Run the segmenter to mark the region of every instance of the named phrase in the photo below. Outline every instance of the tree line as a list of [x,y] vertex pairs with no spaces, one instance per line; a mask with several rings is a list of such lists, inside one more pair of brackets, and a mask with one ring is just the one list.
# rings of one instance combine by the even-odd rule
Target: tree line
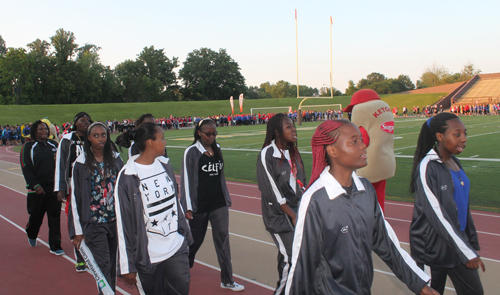
[[[297,93],[297,86],[283,80],[274,83],[266,82],[256,86],[247,87],[239,65],[223,48],[217,51],[207,48],[196,49],[189,53],[180,70],[176,71],[180,64],[177,57],[168,57],[164,49],[157,49],[153,46],[144,47],[134,60],[129,59],[119,64],[113,69],[101,63],[99,53],[102,48],[94,44],[77,45],[74,33],[60,28],[49,41],[38,39],[28,44],[25,48],[8,48],[0,35],[0,104],[63,104],[86,103],[141,102],[176,101],[225,100],[243,93],[247,99],[295,97]],[[330,97],[332,89],[334,96],[351,95],[359,89],[370,88],[381,94],[393,93],[415,89],[415,85],[407,75],[400,75],[396,78],[388,78],[382,74],[374,72],[355,83],[351,79],[344,94],[337,89],[324,86],[319,89],[300,84],[299,89],[300,96],[317,96]],[[443,67],[436,66],[428,67],[417,82],[416,88],[424,88],[467,80],[479,72],[471,63],[459,73],[453,74]]]

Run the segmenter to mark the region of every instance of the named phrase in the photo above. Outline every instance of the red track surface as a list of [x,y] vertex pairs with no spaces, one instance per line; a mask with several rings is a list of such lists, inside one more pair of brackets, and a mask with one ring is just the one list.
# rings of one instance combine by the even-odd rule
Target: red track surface
[[[63,258],[50,254],[47,247],[40,245],[34,248],[28,246],[26,234],[18,228],[3,219],[0,219],[0,248],[4,254],[0,258],[1,267],[0,274],[2,283],[0,289],[0,294],[24,294],[28,292],[41,294],[95,294],[95,285],[91,276],[87,274],[76,273],[73,268],[74,264]],[[482,249],[479,253],[484,257],[500,261],[500,214],[480,211],[473,211],[473,216]],[[231,209],[261,215],[260,201],[260,193],[256,185],[229,181],[228,186],[233,202]],[[0,214],[23,228],[27,220],[26,203],[25,195],[0,185]],[[191,272],[191,294],[231,294],[232,291],[220,289],[219,284],[220,280],[219,271],[196,263]],[[386,205],[386,217],[396,232],[401,242],[408,243],[409,228],[413,207],[411,203],[388,201]],[[235,279],[246,286],[245,294],[272,294],[269,290],[249,282]],[[69,256],[73,258],[72,249],[65,226],[66,218],[62,212],[62,221],[63,247]],[[19,163],[18,154],[6,150],[3,146],[0,150],[0,161]],[[130,294],[138,294],[136,290],[119,281],[118,286]],[[43,225],[39,237],[46,242],[48,234],[47,226]]]

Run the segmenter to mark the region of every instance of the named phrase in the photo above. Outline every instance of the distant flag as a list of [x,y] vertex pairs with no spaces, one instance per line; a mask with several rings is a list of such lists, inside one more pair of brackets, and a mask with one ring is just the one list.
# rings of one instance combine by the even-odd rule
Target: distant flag
[[333,24],[332,15],[331,17],[330,15],[330,20],[332,26]]
[[240,111],[241,114],[243,111],[243,102],[244,98],[243,97],[243,93],[241,93],[239,97],[239,101]]
[[295,18],[297,21],[297,9],[295,9]]
[[232,111],[233,116],[234,114],[234,105],[233,96],[231,96],[230,99],[230,103]]

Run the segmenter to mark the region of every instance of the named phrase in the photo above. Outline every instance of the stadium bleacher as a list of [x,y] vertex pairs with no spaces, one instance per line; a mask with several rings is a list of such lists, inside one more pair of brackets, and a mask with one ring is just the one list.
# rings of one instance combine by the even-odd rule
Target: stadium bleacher
[[466,85],[463,90],[458,92],[453,98],[452,101],[454,105],[473,104],[485,104],[500,103],[500,74],[487,74],[485,75],[480,75],[471,80],[472,81],[471,85]]

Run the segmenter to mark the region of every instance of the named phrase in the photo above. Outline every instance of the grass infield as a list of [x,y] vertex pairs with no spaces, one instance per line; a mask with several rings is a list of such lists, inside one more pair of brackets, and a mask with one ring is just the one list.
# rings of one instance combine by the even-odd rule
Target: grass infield
[[[473,209],[496,212],[500,212],[500,199],[498,195],[497,174],[500,170],[500,160],[497,149],[500,144],[500,116],[481,116],[479,117],[461,117],[468,130],[468,140],[466,150],[458,157],[467,158],[460,161],[471,182],[470,204]],[[253,126],[229,127],[218,128],[217,140],[223,149],[226,175],[227,180],[256,183],[256,160],[265,136],[265,125],[251,125]],[[413,196],[409,191],[409,185],[414,151],[420,129],[426,118],[411,118],[395,119],[395,149],[397,164],[395,176],[387,181],[386,195],[389,200],[413,202]],[[193,129],[180,130],[166,131],[167,151],[173,167],[176,173],[180,173],[182,159],[185,148],[193,142]],[[320,122],[310,122],[298,127],[298,133],[299,149],[305,165],[306,175],[310,175],[312,168],[312,159],[310,141],[316,127]],[[126,154],[125,149],[122,154],[126,161]]]
[[[180,117],[187,116],[206,116],[232,113],[228,99],[223,101],[183,102],[128,103],[100,104],[37,105],[0,105],[0,124],[18,124],[31,122],[47,117],[52,123],[60,125],[66,122],[73,122],[74,116],[79,112],[84,111],[90,114],[93,120],[103,121],[116,119],[121,120],[125,118],[130,119],[136,119],[145,113],[152,113],[156,118],[174,116]],[[401,115],[404,104],[411,112],[413,105],[425,106],[433,104],[446,94],[440,93],[438,94],[419,94],[415,95],[405,94],[382,95],[381,98],[392,107],[397,106]],[[250,108],[257,108],[291,106],[295,111],[302,99],[294,98],[283,98],[281,99],[264,99],[252,100],[248,99],[244,101],[243,113],[250,113]],[[350,103],[351,97],[347,96],[337,96],[333,98],[317,98],[305,100],[304,105],[317,105],[340,104],[344,107]],[[235,114],[239,114],[238,100],[235,100]]]
[[[497,151],[500,144],[500,116],[475,116],[471,117],[461,117],[468,130],[468,146],[459,158],[465,158],[461,162],[471,182],[470,204],[472,209],[500,212],[500,201],[496,176],[500,171],[500,158]],[[70,121],[77,112],[84,110],[91,114],[93,120],[104,120],[110,117],[138,118],[142,113],[151,112],[156,116],[182,116],[192,114],[207,115],[221,113],[228,113],[230,110],[228,101],[217,101],[213,102],[182,102],[86,105],[42,106],[0,106],[2,113],[2,124],[23,121],[33,121],[38,118],[47,116],[57,123]],[[227,180],[256,183],[255,165],[257,156],[262,146],[265,134],[265,125],[253,125],[249,126],[218,128],[217,141],[222,145],[225,163]],[[396,175],[387,181],[387,199],[412,202],[413,197],[408,190],[412,165],[412,159],[421,125],[427,119],[410,117],[395,119],[395,149],[397,164]],[[175,172],[180,173],[183,150],[193,142],[193,129],[165,131],[168,148],[168,154]],[[427,94],[425,95],[389,95],[381,97],[391,106],[398,106],[401,114],[403,104],[410,110],[415,105],[423,106],[434,103],[443,94]],[[306,175],[311,173],[312,159],[310,141],[315,129],[320,122],[308,122],[298,127],[298,143],[305,166]],[[300,101],[294,98],[286,99],[246,100],[244,112],[249,112],[251,107],[270,107],[288,105],[297,106]],[[350,97],[336,97],[332,99],[312,99],[307,101],[307,105],[340,103],[345,107],[350,103]],[[126,162],[127,154],[125,149],[121,155]],[[20,147],[13,149],[20,152]]]

